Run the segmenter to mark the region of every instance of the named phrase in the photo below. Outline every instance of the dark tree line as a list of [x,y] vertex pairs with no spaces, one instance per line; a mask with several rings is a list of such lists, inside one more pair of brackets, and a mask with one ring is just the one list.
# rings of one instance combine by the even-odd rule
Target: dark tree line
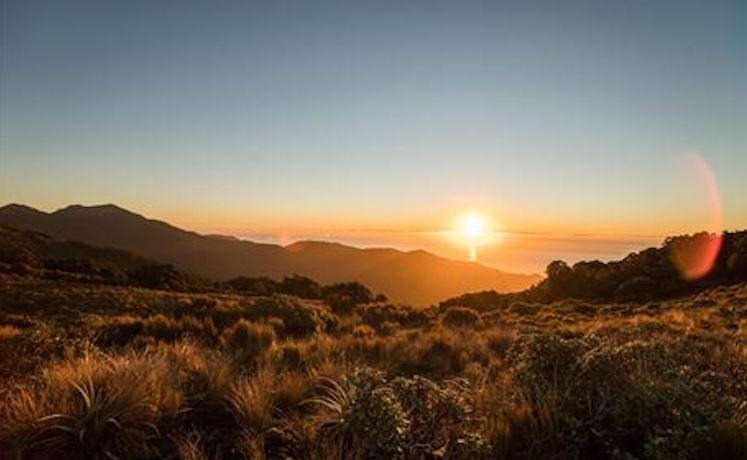
[[377,301],[385,301],[386,297],[380,294],[375,296],[366,286],[359,282],[347,282],[328,285],[322,285],[310,278],[299,275],[294,275],[279,281],[266,277],[239,277],[226,282],[229,287],[244,294],[258,296],[276,294],[292,295],[300,298],[322,300],[330,305],[336,312],[345,312],[360,304],[371,303]]
[[600,261],[585,261],[570,265],[562,261],[551,261],[546,270],[546,278],[536,285],[520,293],[510,294],[499,294],[493,291],[467,294],[444,301],[442,306],[454,306],[458,305],[481,309],[505,306],[515,301],[548,302],[571,298],[589,300],[645,301],[687,294],[710,287],[747,281],[747,231],[722,233],[720,249],[711,269],[702,277],[692,280],[683,275],[682,269],[675,262],[682,259],[695,263],[706,254],[708,245],[713,243],[716,236],[705,232],[667,238],[660,248],[650,248],[631,254],[619,261],[605,263]]

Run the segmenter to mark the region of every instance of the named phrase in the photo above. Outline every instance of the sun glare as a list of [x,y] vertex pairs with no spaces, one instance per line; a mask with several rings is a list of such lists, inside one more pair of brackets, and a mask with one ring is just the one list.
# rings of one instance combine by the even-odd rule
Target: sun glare
[[469,260],[473,261],[477,261],[477,251],[479,247],[487,245],[494,241],[496,236],[492,226],[492,222],[485,215],[473,212],[469,212],[462,215],[456,219],[451,235],[452,240],[461,245],[466,246],[468,250]]
[[479,216],[473,215],[467,215],[464,219],[462,226],[462,235],[469,237],[478,237],[483,235],[485,231],[485,223]]

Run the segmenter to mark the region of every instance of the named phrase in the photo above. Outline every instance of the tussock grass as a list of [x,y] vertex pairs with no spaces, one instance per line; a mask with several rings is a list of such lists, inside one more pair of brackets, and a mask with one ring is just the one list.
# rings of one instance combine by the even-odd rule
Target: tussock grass
[[81,452],[91,458],[117,457],[117,452],[143,454],[148,452],[147,440],[160,434],[156,425],[159,419],[175,416],[181,405],[181,393],[169,385],[172,381],[167,363],[144,356],[130,355],[113,357],[88,354],[81,358],[60,363],[46,370],[35,384],[19,388],[8,396],[2,412],[3,423],[0,427],[0,437],[4,445],[10,445],[19,452],[55,451],[71,456]]
[[238,321],[232,326],[226,329],[220,337],[220,344],[228,353],[232,355],[237,362],[242,363],[258,360],[262,355],[272,347],[276,339],[275,329],[270,325],[254,323],[242,319]]

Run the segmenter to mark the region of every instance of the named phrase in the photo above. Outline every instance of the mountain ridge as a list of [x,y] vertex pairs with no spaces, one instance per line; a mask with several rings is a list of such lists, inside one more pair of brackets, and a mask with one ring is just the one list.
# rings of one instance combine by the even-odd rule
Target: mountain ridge
[[152,219],[113,204],[88,206],[72,205],[47,213],[22,204],[13,203],[0,208],[0,224],[18,228],[43,232],[58,239],[76,241],[98,246],[122,249],[159,262],[170,263],[198,275],[217,280],[224,280],[239,276],[266,276],[277,279],[294,274],[304,275],[323,283],[359,281],[396,301],[424,305],[471,290],[493,289],[499,292],[520,291],[542,279],[539,275],[514,274],[471,262],[451,260],[420,250],[407,252],[391,248],[358,248],[338,243],[319,241],[300,241],[284,246],[235,239],[219,238],[179,228],[161,220]]

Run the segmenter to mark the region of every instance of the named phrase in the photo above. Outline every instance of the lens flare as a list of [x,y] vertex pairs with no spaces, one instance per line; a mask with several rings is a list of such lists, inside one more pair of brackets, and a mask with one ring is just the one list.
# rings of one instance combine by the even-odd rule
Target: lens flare
[[711,271],[716,260],[722,244],[722,209],[721,196],[716,177],[708,163],[699,154],[690,154],[685,157],[687,167],[695,174],[697,187],[704,195],[708,208],[708,216],[702,227],[705,231],[692,238],[674,239],[670,244],[670,256],[672,261],[682,277],[687,280],[696,280],[705,276]]

